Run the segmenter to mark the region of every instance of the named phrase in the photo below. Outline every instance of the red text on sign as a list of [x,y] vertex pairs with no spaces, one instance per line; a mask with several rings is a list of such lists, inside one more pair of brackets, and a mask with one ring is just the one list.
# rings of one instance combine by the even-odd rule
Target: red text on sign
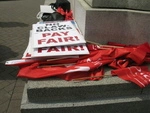
[[65,52],[69,51],[67,52],[72,51],[80,51],[84,50],[83,46],[81,45],[79,46],[67,46],[63,47],[65,46],[60,47],[56,47],[42,48],[38,48],[38,53],[39,53],[48,52],[46,53],[53,52],[62,52],[67,51]]

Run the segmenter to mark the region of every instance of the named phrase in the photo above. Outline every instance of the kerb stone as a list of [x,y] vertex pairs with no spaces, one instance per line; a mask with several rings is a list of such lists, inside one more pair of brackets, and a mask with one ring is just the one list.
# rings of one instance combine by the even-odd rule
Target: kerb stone
[[36,80],[29,80],[27,84],[27,91],[28,97],[30,102],[39,102],[37,101],[44,102],[48,101],[55,102],[62,102],[69,101],[67,102],[76,101],[85,101],[93,99],[105,99],[123,96],[133,96],[139,94],[141,94],[142,90],[142,89],[132,83],[124,81],[117,77],[108,77],[98,81],[85,81],[81,82],[73,81],[68,81],[57,79]]

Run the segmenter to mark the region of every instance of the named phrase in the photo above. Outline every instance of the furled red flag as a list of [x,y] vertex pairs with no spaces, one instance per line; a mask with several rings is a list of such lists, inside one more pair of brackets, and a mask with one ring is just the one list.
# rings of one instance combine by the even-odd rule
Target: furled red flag
[[103,78],[104,71],[103,68],[104,64],[114,68],[117,68],[117,70],[113,70],[111,74],[116,75],[124,80],[126,80],[134,83],[138,85],[142,88],[150,84],[150,72],[147,67],[139,67],[138,65],[142,64],[145,62],[150,62],[150,48],[148,43],[144,43],[144,44],[138,46],[132,45],[129,46],[125,45],[119,46],[119,44],[114,45],[116,46],[103,45],[101,46],[93,44],[87,44],[88,49],[90,53],[89,55],[83,55],[76,57],[71,58],[49,59],[30,59],[20,60],[14,61],[17,63],[12,63],[12,65],[19,66],[20,68],[19,72],[17,76],[20,77],[30,78],[33,79],[37,79],[55,76],[59,77],[66,80],[99,80]]
[[[112,60],[109,56],[108,58],[104,56],[108,56],[112,51],[111,49],[107,50],[96,50],[91,48],[90,50],[90,54],[88,55],[79,56],[79,58],[74,58],[58,60],[47,61],[34,63],[28,66],[22,66],[19,71],[18,76],[19,77],[23,77],[35,79],[43,78],[47,77],[56,76],[64,74],[79,72],[90,72],[91,70],[91,74],[87,76],[97,76],[99,71],[98,68],[102,66],[111,62],[112,62],[113,58]],[[103,59],[102,57],[103,55]]]
[[124,68],[128,66],[130,62],[131,61],[127,58],[125,57],[133,51],[133,48],[115,48],[114,52],[112,52],[111,57],[114,58],[113,60],[109,65],[110,67],[117,68]]
[[77,72],[65,74],[59,75],[57,76],[65,80],[70,81],[72,80],[77,81],[92,80],[101,80],[103,77],[104,72],[103,68],[98,68],[100,69],[96,69],[92,71],[82,72]]
[[129,59],[114,59],[113,62],[112,62],[108,65],[113,68],[119,69],[120,68],[124,68],[128,66],[129,64]]
[[144,43],[144,44],[137,46],[131,53],[127,55],[127,58],[129,58],[136,62],[138,66],[139,65],[142,64],[144,61],[148,53],[150,53],[150,47],[149,47],[148,43]]
[[150,70],[149,72],[148,67],[143,67],[135,66],[131,66],[133,67],[124,68],[116,69],[118,70],[113,70],[111,71],[112,75],[116,75],[124,80],[132,82],[136,84],[142,88],[146,87],[149,83],[150,85]]
[[[57,63],[57,59],[56,61],[48,61],[48,63],[46,62],[40,62],[34,63],[30,65],[26,66],[21,66],[18,75],[18,77],[23,77],[35,79],[43,78],[47,77],[56,76],[63,74],[78,72],[86,72],[93,71],[93,72],[99,68],[100,67],[113,61],[111,60],[113,59],[100,59],[100,55],[101,56],[103,52],[102,53],[98,52],[95,53],[95,52],[90,52],[95,54],[92,54],[79,57],[78,60],[74,58],[72,60],[62,59],[62,62],[60,59]],[[97,75],[98,74],[94,74],[90,76]],[[98,72],[97,70],[96,72]]]
[[96,69],[97,68],[101,66],[103,64],[100,62],[85,62],[87,63],[82,63],[71,65],[67,64],[69,65],[56,66],[46,65],[48,66],[39,67],[39,64],[37,63],[31,64],[33,65],[23,67],[19,70],[18,77],[24,77],[33,79],[44,78],[48,77],[55,76],[63,74],[71,73],[76,72],[85,72]]

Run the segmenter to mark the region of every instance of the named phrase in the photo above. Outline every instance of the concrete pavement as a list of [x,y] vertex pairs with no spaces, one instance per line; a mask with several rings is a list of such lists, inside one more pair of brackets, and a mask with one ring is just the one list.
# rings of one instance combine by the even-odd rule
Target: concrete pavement
[[36,19],[36,15],[40,9],[40,5],[44,4],[45,0],[0,0],[0,54],[0,104],[0,113],[20,113],[20,106],[22,95],[23,90],[24,88],[24,84],[26,81],[26,79],[17,78],[16,76],[18,71],[18,67],[12,66],[6,66],[4,65],[5,61],[15,59],[20,59],[27,46],[29,37],[29,31],[32,27],[32,24],[36,23],[38,20]]

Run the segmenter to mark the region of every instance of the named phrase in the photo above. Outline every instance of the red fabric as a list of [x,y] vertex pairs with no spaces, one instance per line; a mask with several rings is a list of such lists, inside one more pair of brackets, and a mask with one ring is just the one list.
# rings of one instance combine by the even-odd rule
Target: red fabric
[[126,55],[127,55],[133,51],[133,48],[115,48],[113,52],[112,51],[112,55],[111,53],[110,55],[115,58],[126,57]]
[[29,66],[21,67],[20,71],[19,69],[18,77],[23,77],[35,79],[39,78],[43,78],[53,76],[64,74],[76,72],[85,72],[96,69],[96,68],[101,66],[103,64],[100,62],[89,62],[85,63],[82,63],[70,66],[51,66],[39,68],[39,64],[37,63],[35,63]]
[[110,63],[109,66],[115,68],[124,68],[128,66],[129,64],[129,60],[127,59],[117,59],[119,60],[115,59],[114,58],[113,62]]
[[121,78],[125,80],[133,82],[142,88],[146,87],[149,83],[150,85],[150,72],[149,72],[147,67],[145,67],[131,66],[133,67],[123,68],[111,71],[112,74],[115,75],[116,75]]
[[[20,68],[18,75],[18,77],[23,77],[35,79],[48,77],[53,76],[55,76],[68,73],[80,72],[84,72],[93,71],[90,75],[91,76],[97,76],[98,71],[99,73],[98,68],[113,61],[111,60],[114,60],[108,57],[108,59],[106,58],[101,59],[102,56],[107,56],[113,51],[111,50],[102,50],[100,51],[93,49],[92,48],[89,55],[85,55],[81,56],[78,58],[74,58],[66,59],[51,61],[40,62],[34,63],[29,66],[25,66]],[[76,63],[75,65],[65,66],[52,66],[50,65],[57,64],[65,64],[72,63]],[[45,64],[45,67],[39,68],[40,66],[44,66]]]
[[136,62],[138,66],[139,65],[143,63],[146,56],[148,55],[146,54],[150,52],[150,48],[148,44],[146,43],[141,45],[140,45],[131,52],[129,52],[131,53],[127,55],[127,58],[129,58]]
[[63,79],[68,81],[73,80],[77,81],[90,80],[101,80],[103,77],[104,72],[103,68],[99,68],[101,69],[97,69],[93,71],[83,72],[77,72],[65,74],[59,75],[57,76]]
[[60,14],[65,16],[65,20],[73,20],[73,14],[71,9],[68,13],[68,11],[65,12],[60,6],[57,10],[58,14],[59,12]]
[[[130,81],[138,85],[142,88],[148,85],[150,80],[149,77],[150,73],[147,68],[143,67],[136,67],[146,62],[150,62],[150,47],[148,43],[144,43],[144,44],[137,46],[139,45],[123,45],[119,46],[119,44],[111,43],[111,45],[117,45],[118,47],[108,46],[103,46],[92,44],[87,44],[90,54],[88,55],[82,55],[77,58],[61,59],[49,61],[45,60],[41,60],[37,61],[31,63],[31,62],[26,65],[21,65],[19,70],[18,77],[24,77],[34,79],[44,78],[46,77],[57,76],[66,80],[80,79],[85,80],[98,80],[102,79],[103,73],[103,65],[107,65],[113,68],[114,68],[118,69],[111,72],[124,80]],[[68,64],[66,65],[63,64]]]

